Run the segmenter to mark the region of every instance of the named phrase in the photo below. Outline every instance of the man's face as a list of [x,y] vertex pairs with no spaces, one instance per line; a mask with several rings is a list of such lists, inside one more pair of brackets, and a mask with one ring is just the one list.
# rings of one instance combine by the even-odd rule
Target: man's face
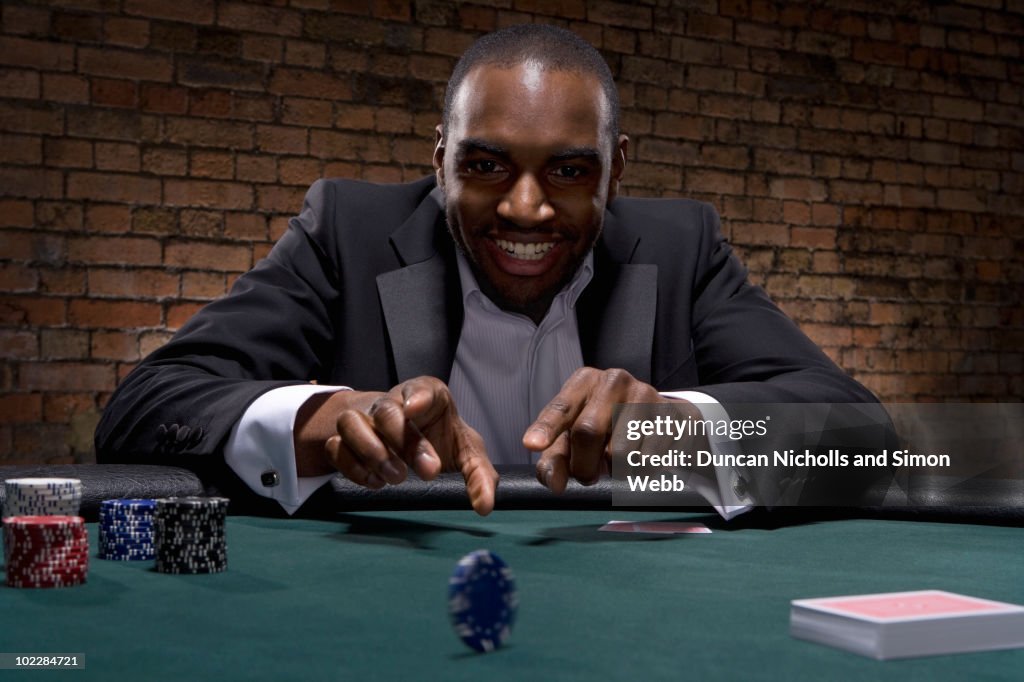
[[478,66],[464,78],[451,108],[447,135],[443,137],[439,125],[433,162],[439,183],[444,192],[449,229],[471,264],[483,292],[503,309],[526,314],[539,323],[556,294],[569,282],[600,233],[605,206],[613,197],[625,166],[626,137],[611,141],[604,94],[596,77],[567,71],[545,70],[531,61],[514,67]]

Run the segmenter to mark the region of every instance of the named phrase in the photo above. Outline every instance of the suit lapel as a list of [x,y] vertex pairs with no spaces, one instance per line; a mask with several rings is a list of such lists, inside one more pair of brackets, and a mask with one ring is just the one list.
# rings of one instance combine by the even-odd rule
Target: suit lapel
[[639,235],[622,227],[611,213],[607,213],[601,238],[595,248],[595,274],[576,307],[584,364],[602,369],[619,368],[627,370],[636,378],[646,382],[651,382],[653,342],[657,301],[657,266],[652,264],[628,264],[640,241]]
[[[460,288],[453,245],[449,236],[435,189],[391,236],[391,243],[403,267],[376,277],[398,382],[422,375],[434,376],[448,382],[463,319]],[[657,305],[657,265],[629,263],[640,241],[638,233],[622,227],[611,213],[606,213],[604,229],[595,249],[595,275],[578,302],[577,313],[584,364],[600,368],[623,368],[642,381],[651,382],[653,342]]]
[[431,192],[404,224],[391,235],[391,243],[403,267],[377,276],[377,285],[398,382],[423,375],[434,376],[448,382],[463,318],[457,270],[454,264],[453,248],[437,198]]

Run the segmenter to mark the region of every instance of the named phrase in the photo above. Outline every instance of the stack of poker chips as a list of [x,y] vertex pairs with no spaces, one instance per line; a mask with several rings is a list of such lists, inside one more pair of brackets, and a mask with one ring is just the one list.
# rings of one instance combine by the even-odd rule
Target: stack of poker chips
[[5,544],[6,582],[8,586],[19,588],[50,588],[77,585],[85,582],[88,568],[88,534],[82,517],[61,515],[47,516],[12,516],[4,519],[3,531]]
[[82,485],[80,480],[67,478],[21,478],[4,480],[4,502],[3,517],[53,515],[74,516],[78,514],[82,496]]
[[509,638],[518,607],[518,595],[512,571],[496,553],[481,549],[466,555],[458,562],[449,581],[449,612],[455,633],[470,647],[479,652],[489,652],[501,647]]
[[155,557],[155,549],[153,536],[154,516],[157,501],[150,499],[111,499],[102,501],[99,513],[99,558],[109,560],[142,561],[152,561]]
[[154,518],[155,567],[158,572],[194,574],[223,572],[227,567],[227,554],[225,534],[225,523],[229,499],[224,498],[178,497],[157,500]]

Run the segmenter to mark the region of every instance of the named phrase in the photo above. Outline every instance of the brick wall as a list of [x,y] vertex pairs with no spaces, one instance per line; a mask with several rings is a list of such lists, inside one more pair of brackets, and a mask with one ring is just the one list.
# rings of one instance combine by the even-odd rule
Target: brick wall
[[632,149],[626,189],[631,195],[692,196],[713,202],[757,281],[842,365],[886,400],[1020,400],[1024,390],[1024,105],[1024,0],[771,2],[755,0],[615,2],[608,0],[422,0],[297,0],[260,3],[219,0],[59,0],[28,3],[4,0],[0,54],[0,463],[90,461],[92,427],[118,379],[271,248],[313,180],[324,175],[397,182],[426,174],[445,81],[456,57],[478,33],[504,25],[538,20],[568,25],[601,49],[619,80]]

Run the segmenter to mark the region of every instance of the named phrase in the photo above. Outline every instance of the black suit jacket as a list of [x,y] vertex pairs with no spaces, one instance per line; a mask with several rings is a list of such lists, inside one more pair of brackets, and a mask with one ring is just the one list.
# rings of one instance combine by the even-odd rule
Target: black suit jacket
[[[302,211],[266,259],[238,280],[229,295],[204,307],[164,346],[143,361],[118,387],[97,428],[96,443],[99,461],[148,458],[152,453],[219,454],[234,424],[261,393],[280,386],[311,381],[382,391],[419,374],[449,379],[463,317],[453,246],[432,177],[406,185],[380,185],[344,180],[320,180],[309,189]],[[598,368],[623,368],[662,391],[697,387],[722,402],[873,402],[873,395],[838,369],[748,278],[723,237],[714,208],[696,201],[620,198],[610,203],[595,251],[594,278],[576,305],[584,363]]]

